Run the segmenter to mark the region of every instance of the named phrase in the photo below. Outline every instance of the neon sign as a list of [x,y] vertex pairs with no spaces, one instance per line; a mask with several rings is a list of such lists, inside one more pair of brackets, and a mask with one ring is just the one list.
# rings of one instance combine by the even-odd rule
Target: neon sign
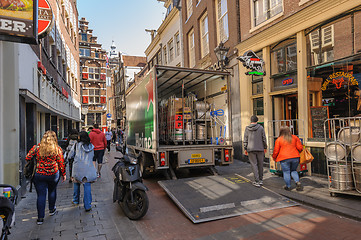
[[283,87],[284,86],[293,84],[293,78],[286,78],[288,79],[284,79],[282,82]]
[[331,74],[325,81],[322,85],[322,88],[321,86],[322,91],[325,91],[330,83],[335,84],[336,88],[336,89],[340,89],[344,83],[348,81],[350,84],[351,85],[358,85],[358,84],[357,80],[353,77],[352,73],[338,72]]
[[259,58],[252,50],[250,50],[246,52],[241,56],[237,57],[237,59],[243,63],[243,66],[250,70],[252,70],[251,71],[244,73],[247,75],[256,75],[260,76],[265,75],[265,72],[263,66],[264,66],[264,62],[263,59]]

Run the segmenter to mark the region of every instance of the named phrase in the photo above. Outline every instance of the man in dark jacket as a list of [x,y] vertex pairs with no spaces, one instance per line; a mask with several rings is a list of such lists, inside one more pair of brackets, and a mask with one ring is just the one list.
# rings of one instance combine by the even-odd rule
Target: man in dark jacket
[[267,142],[264,129],[261,125],[257,123],[259,118],[256,116],[252,116],[250,125],[246,127],[244,135],[244,143],[245,155],[248,155],[249,159],[254,175],[255,181],[253,184],[254,186],[259,187],[263,184],[263,163],[265,156],[266,151],[267,153]]
[[94,128],[92,130],[89,134],[89,135],[91,142],[94,146],[94,157],[93,161],[95,168],[96,166],[96,162],[98,163],[97,172],[98,177],[102,176],[101,175],[101,171],[105,149],[107,146],[107,141],[105,137],[105,134],[99,129],[99,125],[98,124],[94,124]]

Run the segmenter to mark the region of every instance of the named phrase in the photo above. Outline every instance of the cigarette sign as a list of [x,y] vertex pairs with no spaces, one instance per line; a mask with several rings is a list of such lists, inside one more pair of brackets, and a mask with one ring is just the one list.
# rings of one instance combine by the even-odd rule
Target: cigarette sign
[[47,33],[51,30],[53,23],[53,15],[52,10],[48,1],[49,0],[39,0],[38,13],[38,32],[39,38],[45,37]]

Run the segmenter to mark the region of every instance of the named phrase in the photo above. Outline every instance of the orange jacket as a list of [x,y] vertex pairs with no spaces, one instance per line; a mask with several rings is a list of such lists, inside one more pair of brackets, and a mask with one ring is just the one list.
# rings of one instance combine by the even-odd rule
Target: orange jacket
[[290,143],[288,142],[282,137],[277,138],[272,156],[275,161],[278,162],[287,159],[300,157],[300,152],[302,151],[303,147],[300,140],[297,136],[293,135],[292,136],[292,142]]

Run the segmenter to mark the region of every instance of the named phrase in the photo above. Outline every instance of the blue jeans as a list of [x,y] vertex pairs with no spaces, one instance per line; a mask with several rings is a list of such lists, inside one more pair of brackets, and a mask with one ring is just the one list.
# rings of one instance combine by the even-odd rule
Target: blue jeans
[[[91,192],[91,183],[87,182],[83,184],[84,188],[84,192],[83,197],[84,207],[86,210],[91,208],[92,197]],[[74,182],[73,202],[73,203],[78,204],[79,204],[80,192],[80,187],[81,183],[78,183]]]
[[56,174],[52,175],[44,175],[37,173],[35,173],[33,180],[36,189],[37,195],[37,204],[38,218],[44,218],[45,214],[46,196],[47,192],[48,194],[49,211],[55,209],[56,198],[57,196],[56,190],[60,177],[59,170]]
[[292,177],[296,183],[299,182],[299,176],[297,170],[297,168],[299,164],[299,158],[292,158],[290,159],[283,160],[280,162],[282,169],[283,173],[283,177],[287,187],[290,188],[291,186],[291,175]]

